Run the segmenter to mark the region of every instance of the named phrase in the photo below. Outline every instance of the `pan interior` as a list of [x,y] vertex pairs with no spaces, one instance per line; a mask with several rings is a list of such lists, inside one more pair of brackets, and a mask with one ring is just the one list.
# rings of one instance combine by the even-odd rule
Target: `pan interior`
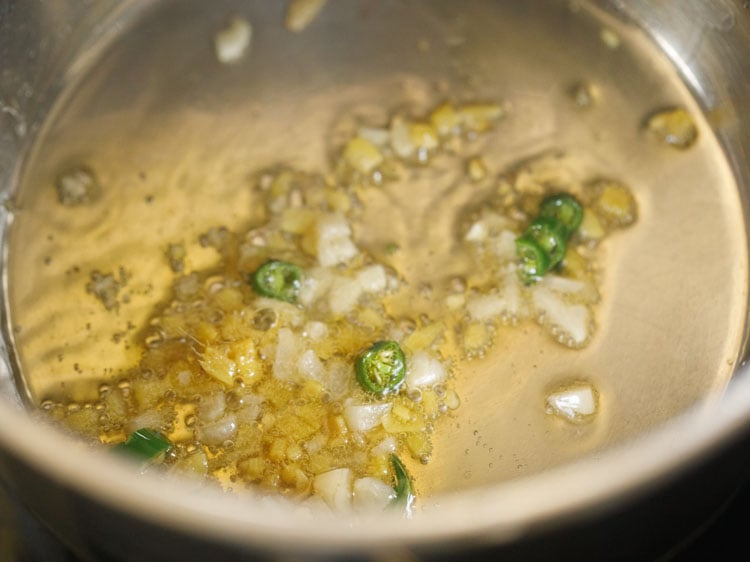
[[[172,275],[162,255],[170,242],[193,240],[214,225],[241,231],[255,216],[247,178],[255,171],[284,162],[302,170],[329,167],[330,133],[342,115],[407,107],[421,113],[450,97],[508,102],[510,109],[483,152],[489,169],[498,173],[529,157],[558,150],[573,156],[581,172],[617,177],[630,187],[639,205],[638,223],[608,240],[595,339],[582,351],[556,345],[535,325],[498,329],[495,346],[485,357],[457,369],[455,384],[463,404],[434,432],[435,450],[430,464],[411,466],[423,495],[497,482],[540,471],[633,438],[701,401],[709,405],[727,384],[740,350],[746,308],[747,258],[745,228],[737,186],[708,121],[666,57],[639,32],[583,4],[545,1],[332,2],[302,34],[284,30],[282,2],[158,3],[127,29],[63,95],[37,139],[16,194],[8,252],[9,305],[22,382],[33,405],[46,398],[88,400],[104,376],[114,378],[140,358],[139,329],[168,291]],[[600,413],[592,423],[572,426],[545,413],[544,395],[561,380],[590,379],[600,393]],[[698,124],[700,139],[690,150],[678,151],[654,142],[643,130],[644,119],[658,108],[687,107]],[[61,171],[83,163],[95,170],[103,190],[95,204],[73,209],[60,206],[54,185]],[[231,14],[240,14],[253,24],[252,50],[240,64],[228,66],[216,62],[211,39]],[[92,271],[115,272],[128,271],[129,302],[113,314],[84,290]],[[597,102],[584,112],[570,100],[570,87],[583,81],[596,87]],[[410,216],[422,216],[430,200],[408,200]],[[435,222],[454,220],[450,206],[432,217]]]

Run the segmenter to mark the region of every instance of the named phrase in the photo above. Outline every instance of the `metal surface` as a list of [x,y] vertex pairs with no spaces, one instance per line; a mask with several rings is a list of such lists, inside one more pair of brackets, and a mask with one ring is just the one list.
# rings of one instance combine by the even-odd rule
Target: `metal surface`
[[[65,519],[66,510],[92,498],[146,520],[257,548],[273,548],[285,536],[287,549],[394,548],[436,540],[478,540],[502,543],[656,483],[656,479],[727,438],[747,422],[750,388],[740,375],[731,391],[723,393],[744,348],[747,301],[747,237],[745,223],[750,86],[750,16],[742,2],[535,2],[333,2],[303,34],[291,35],[282,28],[282,3],[99,3],[7,3],[0,6],[0,59],[14,62],[3,68],[0,86],[0,174],[8,192],[7,215],[13,224],[5,271],[11,313],[7,333],[14,336],[31,400],[59,394],[61,381],[86,400],[93,380],[133,362],[139,353],[128,324],[141,325],[165,293],[170,275],[161,256],[168,242],[193,240],[210,226],[241,228],[253,217],[246,177],[254,171],[281,161],[305,169],[327,166],[331,128],[346,113],[386,111],[403,104],[421,112],[445,98],[506,100],[513,109],[484,149],[490,169],[499,171],[531,155],[558,148],[576,156],[585,173],[621,178],[631,187],[639,204],[639,224],[608,242],[596,341],[583,352],[552,347],[537,329],[502,331],[494,354],[456,373],[462,407],[438,431],[433,462],[418,470],[425,511],[407,525],[384,518],[364,540],[347,526],[301,522],[290,528],[288,517],[212,496],[186,499],[180,483],[138,482],[122,467],[87,451],[64,454],[72,445],[60,435],[25,418],[9,404],[0,403],[0,427],[21,427],[33,440],[0,430],[6,450],[36,469],[20,477],[16,460],[5,462],[4,476],[27,490],[44,473],[82,494],[84,500],[34,495],[26,499],[70,537],[83,534],[81,521]],[[543,394],[561,375],[593,379],[602,394],[602,416],[585,429],[556,425],[544,414]],[[643,132],[643,120],[653,109],[683,104],[696,116],[701,133],[699,144],[683,154],[658,145]],[[93,168],[105,189],[95,205],[73,211],[59,206],[53,185],[60,171],[82,161]],[[221,66],[212,58],[211,39],[230,13],[241,13],[254,24],[250,56],[237,66]],[[105,315],[84,288],[91,270],[115,271],[122,267],[130,273],[128,306]],[[566,91],[583,79],[599,89],[597,106],[584,113],[571,102]],[[448,222],[461,193],[429,217],[438,225]],[[413,217],[425,217],[425,198],[400,197]],[[620,46],[610,49],[601,38],[603,28],[618,34]],[[444,189],[451,179],[439,176],[431,181]],[[448,235],[435,228],[435,246]],[[692,407],[676,424],[662,425]],[[368,237],[391,225],[375,225]]]

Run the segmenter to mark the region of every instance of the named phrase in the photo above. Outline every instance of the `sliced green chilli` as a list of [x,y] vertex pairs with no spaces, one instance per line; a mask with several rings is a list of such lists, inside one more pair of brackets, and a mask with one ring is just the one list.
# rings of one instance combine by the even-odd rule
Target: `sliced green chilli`
[[562,193],[548,196],[542,202],[540,208],[540,216],[549,217],[556,219],[561,223],[565,230],[568,237],[580,226],[583,216],[583,209],[579,202],[570,194]]
[[519,259],[518,275],[523,283],[528,285],[537,281],[550,269],[550,261],[547,254],[537,241],[526,234],[524,234],[516,239],[515,243],[517,255]]
[[394,341],[377,341],[358,357],[355,364],[355,371],[357,380],[363,389],[374,394],[383,395],[395,391],[399,386],[405,377],[406,363],[404,354],[398,343]]
[[542,216],[535,219],[526,229],[525,234],[535,241],[545,252],[549,259],[549,268],[551,269],[561,262],[565,256],[567,244],[567,234],[564,226],[555,218]]
[[415,497],[412,484],[411,479],[404,465],[397,455],[391,454],[391,464],[393,469],[394,479],[394,489],[396,496],[391,501],[391,505],[404,510],[406,514],[410,514]]
[[172,447],[172,443],[162,434],[156,431],[146,428],[141,428],[130,434],[125,441],[115,446],[115,450],[130,456],[136,460],[147,461],[159,461]]
[[259,295],[283,301],[292,303],[296,302],[300,288],[302,279],[302,270],[298,266],[284,261],[276,260],[270,260],[259,267],[250,277],[250,281],[253,288]]

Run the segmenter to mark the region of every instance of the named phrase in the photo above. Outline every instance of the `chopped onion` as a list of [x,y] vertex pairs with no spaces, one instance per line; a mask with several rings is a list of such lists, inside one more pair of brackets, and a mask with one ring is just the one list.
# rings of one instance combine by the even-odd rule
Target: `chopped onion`
[[154,430],[159,431],[162,424],[163,423],[162,416],[158,410],[147,410],[131,420],[128,424],[128,432],[131,433],[139,429],[144,428],[154,429]]
[[369,404],[353,404],[345,406],[343,414],[349,428],[353,431],[368,431],[379,425],[384,415],[388,413],[392,407],[392,403],[373,403]]
[[418,351],[410,359],[407,365],[407,371],[405,379],[405,383],[408,388],[417,388],[430,387],[445,381],[447,374],[446,370],[442,363],[436,358],[423,351]]
[[282,328],[278,330],[278,339],[273,367],[273,373],[276,378],[283,380],[289,380],[294,378],[297,374],[297,360],[299,351],[299,347],[296,335],[288,328]]
[[546,400],[548,413],[554,414],[570,421],[581,421],[581,419],[595,414],[597,410],[597,399],[596,394],[592,386],[587,384],[579,384],[579,385],[548,395]]
[[352,258],[359,252],[350,238],[351,234],[351,230],[348,223],[342,214],[331,214],[320,219],[317,225],[317,250],[318,260],[321,266],[328,267],[348,262]]
[[371,477],[365,477],[354,480],[353,487],[353,505],[357,511],[366,511],[381,510],[385,509],[396,496],[395,490],[390,486],[379,479]]
[[303,376],[322,382],[325,375],[325,369],[321,361],[315,352],[310,349],[300,355],[297,365],[299,371]]
[[229,414],[218,420],[198,427],[197,430],[197,436],[200,441],[210,445],[219,445],[231,438],[235,434],[237,427],[236,419],[233,414]]
[[387,455],[396,452],[397,448],[396,441],[394,437],[389,435],[370,450],[371,454],[378,456]]
[[211,422],[216,420],[221,417],[224,413],[226,405],[225,395],[223,391],[217,391],[212,393],[203,395],[199,404],[197,411],[197,416],[201,421]]
[[356,279],[364,291],[374,293],[384,291],[387,285],[387,278],[385,269],[382,265],[374,264],[363,268],[358,273]]
[[494,240],[493,250],[496,256],[502,261],[510,261],[516,259],[516,251],[515,244],[516,234],[508,230],[502,230]]
[[472,224],[468,230],[464,238],[467,241],[476,242],[480,242],[485,240],[488,235],[488,231],[487,226],[481,219]]
[[415,147],[411,141],[411,137],[409,133],[409,129],[402,118],[397,117],[392,120],[390,134],[391,146],[396,154],[402,158],[408,158],[413,154]]
[[333,280],[333,277],[328,269],[321,268],[312,268],[306,272],[302,281],[298,295],[298,300],[303,306],[307,307],[323,296],[328,290]]
[[350,393],[352,387],[355,379],[352,375],[352,365],[347,361],[333,359],[328,361],[327,366],[325,387],[330,394],[332,398],[337,399]]
[[363,292],[362,286],[357,280],[344,277],[339,277],[333,283],[330,291],[328,297],[329,306],[332,313],[338,315],[346,314],[354,308]]
[[591,316],[589,309],[584,305],[567,303],[549,289],[539,286],[533,290],[533,301],[536,311],[542,315],[542,321],[545,326],[554,330],[561,342],[573,346],[579,346],[585,343],[590,336]]
[[311,495],[297,506],[294,510],[295,517],[311,520],[316,520],[321,516],[329,518],[334,516],[330,508],[323,499],[315,495]]
[[236,411],[235,415],[238,423],[243,423],[248,424],[257,420],[260,415],[263,401],[262,397],[251,394],[243,397],[243,401],[244,405]]
[[226,27],[216,33],[214,40],[214,44],[217,60],[223,64],[233,63],[242,58],[250,44],[252,36],[252,28],[248,21],[243,18],[238,16],[233,16],[229,21]]
[[317,475],[313,481],[313,489],[315,493],[323,499],[334,512],[343,513],[350,510],[352,503],[352,471],[348,468],[339,468]]
[[177,380],[179,385],[186,386],[190,384],[192,378],[192,374],[190,370],[186,369],[180,371],[177,375]]
[[326,324],[322,322],[318,321],[311,321],[306,323],[304,328],[303,335],[315,341],[318,341],[324,339],[328,333],[328,328]]
[[507,301],[503,296],[494,294],[474,296],[466,303],[466,308],[471,318],[478,321],[482,321],[494,318],[501,315],[508,307]]
[[390,139],[390,133],[387,129],[368,127],[360,127],[358,130],[358,136],[378,146],[383,146],[387,145]]
[[585,281],[563,277],[561,276],[548,274],[538,283],[541,285],[561,294],[573,297],[577,300],[587,303],[593,303],[597,301],[599,297],[598,291],[593,285]]

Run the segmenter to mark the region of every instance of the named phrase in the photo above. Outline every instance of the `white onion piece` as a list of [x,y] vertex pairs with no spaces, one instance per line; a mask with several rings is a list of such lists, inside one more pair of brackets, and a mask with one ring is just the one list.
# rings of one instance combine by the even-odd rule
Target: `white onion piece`
[[511,268],[501,275],[501,289],[500,293],[474,296],[467,301],[466,309],[472,319],[478,321],[484,321],[503,316],[511,318],[521,318],[527,315],[522,296],[520,282],[516,273],[515,269]]
[[290,325],[296,327],[302,326],[304,319],[304,312],[294,305],[280,300],[264,297],[256,297],[253,303],[255,310],[266,309],[272,309],[276,314],[277,318],[276,325]]
[[308,350],[300,355],[297,366],[300,373],[306,377],[321,382],[324,380],[325,373],[325,369],[321,361],[317,355],[313,350]]
[[297,361],[299,348],[296,335],[288,328],[282,328],[278,330],[278,339],[273,367],[273,373],[276,378],[283,380],[290,380],[296,377],[297,373]]
[[357,274],[356,279],[364,291],[372,293],[382,292],[387,286],[387,277],[384,266],[378,264],[374,264],[363,268]]
[[216,56],[219,62],[223,64],[233,63],[240,60],[249,46],[252,36],[252,28],[248,21],[238,16],[234,16],[229,21],[226,27],[217,32],[214,39],[214,44]]
[[[252,395],[251,396],[247,396],[243,399],[245,404],[235,412],[236,421],[240,424],[250,424],[257,420],[261,412],[262,398]],[[257,400],[252,400],[253,398],[257,398]]]
[[334,512],[344,513],[350,510],[352,503],[352,471],[348,468],[339,468],[315,476],[313,483],[313,489],[316,494],[323,499]]
[[324,386],[333,399],[338,399],[350,393],[354,380],[352,373],[352,367],[350,363],[342,360],[336,360],[334,359],[327,362],[326,380]]
[[203,395],[197,410],[197,416],[201,421],[211,422],[216,420],[224,414],[226,405],[225,395],[223,391],[218,391],[209,394]]
[[464,238],[466,241],[475,242],[480,242],[485,240],[488,236],[488,232],[487,225],[483,221],[479,220],[471,225],[466,234]]
[[191,371],[186,369],[181,371],[177,375],[177,380],[179,385],[184,386],[189,385],[192,378],[192,375]]
[[392,403],[374,403],[372,404],[347,405],[344,409],[343,414],[349,428],[353,431],[368,431],[379,425],[384,415],[391,411]]
[[339,277],[333,283],[329,292],[328,299],[329,307],[332,313],[336,315],[342,315],[351,311],[356,305],[363,292],[363,288],[357,280],[344,277]]
[[353,487],[353,504],[355,509],[361,512],[385,509],[396,496],[395,490],[393,488],[377,478],[369,477],[365,477],[354,480]]
[[493,244],[492,248],[496,256],[502,261],[510,261],[516,259],[516,251],[515,244],[516,234],[507,230],[502,230],[497,237],[493,238]]
[[128,431],[133,432],[142,428],[150,428],[158,431],[162,424],[162,415],[156,410],[146,410],[131,420],[128,424]]
[[387,145],[390,139],[390,133],[387,129],[370,127],[360,127],[358,130],[357,136],[366,140],[377,146],[382,146]]
[[597,409],[597,401],[595,393],[591,386],[586,384],[581,384],[576,386],[548,395],[546,400],[548,413],[551,413],[571,421],[578,421],[582,418],[590,416],[596,413]]
[[359,252],[351,240],[351,228],[343,215],[336,213],[323,217],[318,221],[317,228],[317,253],[319,264],[324,267],[328,267],[346,263]]
[[333,514],[330,508],[322,498],[312,495],[300,503],[294,510],[294,516],[303,519],[311,520],[316,520],[320,517],[332,518]]
[[396,452],[397,446],[396,441],[394,437],[389,435],[370,450],[373,455],[380,456],[385,455]]
[[539,286],[534,289],[532,297],[534,306],[538,314],[543,314],[543,324],[557,332],[558,337],[567,338],[568,342],[562,341],[575,346],[580,346],[590,337],[591,317],[589,309],[584,305],[567,303],[549,289]]
[[446,370],[442,363],[436,358],[420,350],[414,354],[407,363],[407,371],[405,379],[405,383],[408,388],[417,388],[430,387],[445,381],[447,374]]
[[594,286],[584,281],[549,274],[539,281],[539,284],[561,294],[574,297],[578,300],[582,300],[583,302],[592,303],[598,300],[598,292]]
[[409,133],[409,130],[402,118],[397,117],[392,120],[391,125],[390,134],[391,146],[396,154],[402,158],[408,158],[413,154],[415,147],[411,140]]
[[202,442],[211,445],[219,445],[227,440],[232,438],[236,431],[237,427],[236,418],[232,413],[218,420],[198,427],[197,432],[198,439]]
[[508,307],[507,299],[500,295],[492,294],[482,295],[472,297],[466,304],[466,309],[473,320],[482,321],[491,319],[501,315]]
[[328,290],[334,278],[327,269],[321,268],[312,268],[305,273],[298,294],[298,300],[303,306],[307,307],[323,296]]
[[323,339],[327,336],[328,332],[328,328],[326,324],[322,322],[318,321],[310,321],[305,324],[304,328],[303,335],[315,341],[318,341]]

